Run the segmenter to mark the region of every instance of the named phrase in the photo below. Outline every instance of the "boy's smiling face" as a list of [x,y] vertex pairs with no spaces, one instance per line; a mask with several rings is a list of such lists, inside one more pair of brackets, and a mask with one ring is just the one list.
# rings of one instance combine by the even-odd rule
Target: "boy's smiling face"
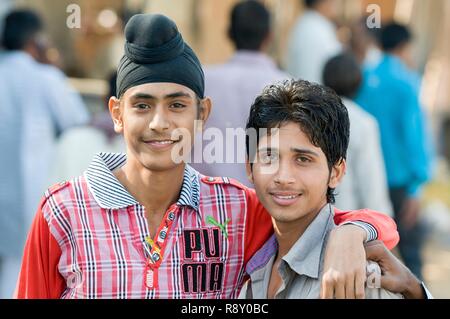
[[170,169],[177,165],[174,161],[174,156],[176,149],[183,149],[187,151],[191,149],[195,132],[194,120],[206,120],[209,114],[211,103],[208,97],[199,101],[193,91],[185,86],[173,83],[149,83],[136,86],[127,90],[120,99],[110,98],[110,111],[112,115],[116,132],[123,133],[127,145],[128,155],[136,159],[147,169],[158,171]]
[[313,218],[327,202],[326,196],[328,187],[335,189],[345,172],[345,160],[329,169],[327,159],[322,149],[312,144],[309,138],[300,128],[299,124],[291,121],[281,125],[276,134],[261,136],[257,149],[257,158],[252,168],[247,164],[248,172],[251,180],[254,184],[257,195],[261,202],[275,220],[282,223],[295,222],[309,215]]

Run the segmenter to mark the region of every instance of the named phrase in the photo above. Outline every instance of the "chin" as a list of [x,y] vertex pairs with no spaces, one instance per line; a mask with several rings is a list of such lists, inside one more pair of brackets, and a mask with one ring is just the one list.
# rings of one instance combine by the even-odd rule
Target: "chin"
[[155,171],[167,171],[175,168],[184,163],[176,164],[172,162],[170,163],[153,162],[151,163],[145,163],[144,165],[148,170]]
[[276,216],[278,221],[283,222],[290,222],[298,220],[303,218],[309,215],[309,211],[303,207],[301,206],[299,207],[289,207],[289,209],[282,209],[278,208],[273,210],[275,212],[274,217]]
[[150,159],[143,158],[141,161],[142,165],[147,169],[153,171],[166,171],[172,169],[173,169],[178,166],[183,164],[184,163],[177,164],[172,161],[169,156],[168,158],[155,159],[154,157]]
[[301,219],[305,217],[305,214],[301,214],[293,212],[288,212],[278,211],[274,214],[271,214],[274,219],[278,222],[287,223],[293,222]]

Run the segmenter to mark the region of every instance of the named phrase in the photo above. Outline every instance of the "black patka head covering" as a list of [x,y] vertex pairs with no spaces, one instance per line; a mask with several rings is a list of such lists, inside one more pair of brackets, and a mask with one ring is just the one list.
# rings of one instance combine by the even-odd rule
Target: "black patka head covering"
[[132,17],[125,27],[125,35],[126,39],[125,48],[125,53],[119,64],[117,79],[117,96],[120,97],[127,89],[144,83],[165,82],[175,83],[183,85],[194,91],[200,99],[204,97],[204,74],[199,60],[191,48],[185,43],[174,22],[165,16],[158,14],[137,14]]

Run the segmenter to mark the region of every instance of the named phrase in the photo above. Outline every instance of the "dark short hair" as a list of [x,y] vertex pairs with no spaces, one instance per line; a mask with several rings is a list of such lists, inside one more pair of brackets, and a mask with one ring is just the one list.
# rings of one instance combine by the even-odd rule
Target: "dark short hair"
[[22,50],[33,37],[43,29],[43,23],[40,17],[34,12],[30,10],[15,10],[8,14],[5,19],[2,38],[2,46],[7,50]]
[[357,61],[353,54],[347,52],[338,55],[330,59],[325,65],[323,73],[323,83],[327,86],[335,91],[339,95],[349,98],[353,98],[356,94],[362,82],[362,73]]
[[313,8],[319,3],[323,1],[324,0],[303,0],[305,6],[309,8]]
[[260,49],[263,42],[267,37],[270,31],[270,13],[260,2],[253,0],[247,0],[239,3],[234,6],[231,12],[229,35],[237,50],[249,50],[256,51]]
[[384,51],[390,51],[394,50],[407,43],[412,39],[411,31],[405,26],[400,24],[394,23],[390,23],[381,28],[380,39],[380,43]]
[[[301,80],[287,80],[266,87],[256,99],[251,107],[246,129],[256,130],[256,143],[259,144],[260,136],[260,129],[269,129],[278,127],[289,122],[297,123],[302,131],[307,135],[313,145],[321,148],[327,159],[329,170],[346,157],[349,139],[349,119],[347,110],[339,96],[333,90],[321,85]],[[246,141],[247,155],[251,164],[256,155],[256,147],[251,148],[249,134],[247,134]],[[330,203],[334,203],[335,199],[334,189],[328,187],[326,200]]]

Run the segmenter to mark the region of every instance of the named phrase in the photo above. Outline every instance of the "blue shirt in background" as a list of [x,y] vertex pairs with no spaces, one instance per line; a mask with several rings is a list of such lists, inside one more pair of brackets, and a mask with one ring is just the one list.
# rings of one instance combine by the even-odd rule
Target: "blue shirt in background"
[[388,184],[390,188],[397,187],[406,187],[409,196],[417,196],[420,190],[420,186],[430,179],[431,155],[431,144],[427,137],[425,115],[422,110],[419,102],[420,82],[419,76],[408,68],[399,58],[389,54],[385,54],[378,65],[366,66],[363,72],[363,83],[356,98],[358,104],[377,119],[380,128],[382,149],[385,162]]

